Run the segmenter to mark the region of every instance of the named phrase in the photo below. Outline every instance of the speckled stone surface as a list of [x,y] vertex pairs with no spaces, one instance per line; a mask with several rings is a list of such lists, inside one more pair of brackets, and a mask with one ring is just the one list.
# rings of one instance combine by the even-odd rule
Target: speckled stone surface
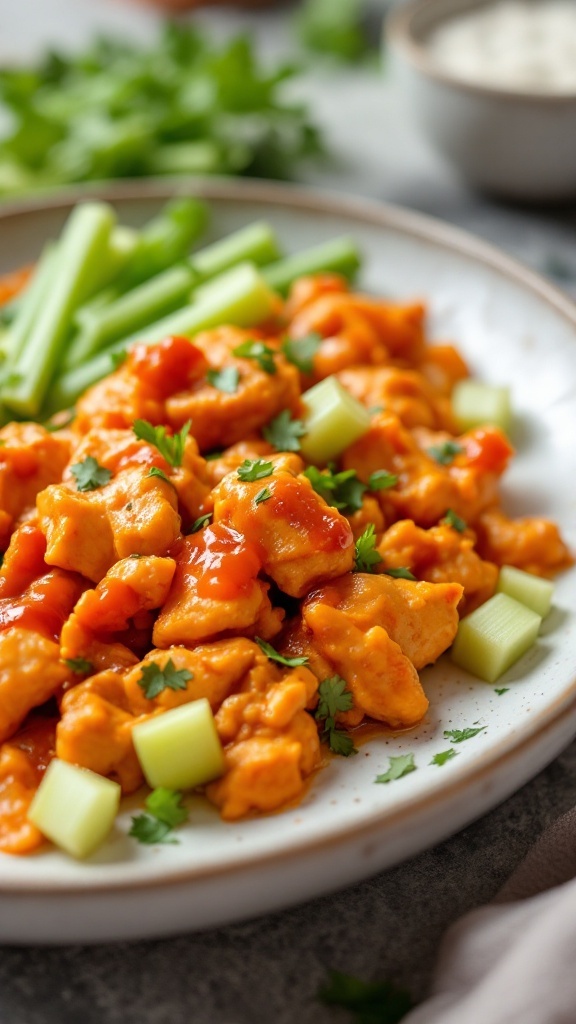
[[[491,898],[544,827],[575,803],[576,795],[576,744],[572,744],[550,767],[495,811],[444,843],[397,868],[347,890],[291,910],[229,927],[163,941],[86,948],[0,948],[0,1024],[195,1024],[337,1024],[349,1018],[344,1012],[323,1007],[315,997],[328,969],[337,968],[367,979],[393,979],[420,1000],[426,991],[440,938],[450,921]],[[560,267],[568,274],[563,286],[576,289],[576,208],[525,209],[502,205],[470,193],[414,132],[393,83],[373,72],[324,71],[310,75],[305,88],[334,155],[331,165],[309,173],[308,182],[406,205],[476,232],[541,271]],[[155,17],[149,10],[115,0],[25,0],[20,5],[0,0],[0,57],[33,54],[47,42],[80,43],[95,27],[116,29],[145,40],[154,29]],[[202,17],[221,33],[248,22],[268,52],[277,53],[287,47],[289,10],[244,19],[237,14],[212,12]]]

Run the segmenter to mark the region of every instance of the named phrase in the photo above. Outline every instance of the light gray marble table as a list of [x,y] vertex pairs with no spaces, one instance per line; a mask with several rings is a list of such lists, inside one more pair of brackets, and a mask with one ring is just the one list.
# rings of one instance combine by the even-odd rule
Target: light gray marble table
[[[314,997],[329,968],[342,969],[365,979],[393,979],[421,998],[425,991],[439,941],[447,925],[465,911],[491,898],[539,832],[576,800],[576,747],[574,743],[545,771],[495,811],[436,848],[395,869],[345,891],[291,910],[234,926],[168,940],[92,948],[0,949],[0,1024],[200,1024],[327,1024],[348,1019],[346,1013],[322,1007]],[[416,134],[393,83],[374,71],[316,70],[306,78],[305,93],[325,131],[333,157],[330,164],[306,174],[309,183],[406,205],[472,230],[542,271],[552,258],[571,268],[576,282],[576,208],[521,209],[492,202],[470,192]],[[0,0],[0,58],[34,55],[48,43],[74,47],[84,42],[96,28],[121,32],[144,41],[154,33],[157,18],[149,9],[115,0]],[[289,9],[245,17],[229,11],[205,13],[201,18],[220,34],[249,25],[266,52],[274,56],[290,47]]]

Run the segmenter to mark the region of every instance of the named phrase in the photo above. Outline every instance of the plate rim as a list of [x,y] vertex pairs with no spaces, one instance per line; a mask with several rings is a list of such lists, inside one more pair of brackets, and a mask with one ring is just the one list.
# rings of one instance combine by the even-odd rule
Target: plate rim
[[[428,215],[397,205],[347,194],[330,189],[322,190],[306,186],[281,184],[263,179],[189,178],[174,177],[81,184],[0,205],[0,232],[5,221],[50,210],[65,210],[88,198],[112,202],[153,199],[164,200],[182,194],[196,195],[209,201],[255,202],[355,219],[376,228],[391,229],[442,247],[480,262],[531,291],[565,319],[576,335],[576,302],[567,294],[516,258],[470,232]],[[171,869],[169,875],[129,879],[113,878],[88,880],[84,877],[62,882],[45,879],[0,879],[0,895],[96,895],[103,892],[161,889],[229,875],[243,869],[275,865],[299,855],[319,853],[350,831],[345,823],[320,837],[302,838],[285,848],[248,856],[231,863]],[[400,807],[375,809],[354,825],[355,838],[368,839],[388,823],[396,824],[436,801],[451,800],[463,786],[481,783],[484,776],[523,753],[549,729],[553,730],[562,717],[576,713],[576,679],[576,674],[552,704],[459,771],[458,777],[433,792],[416,795],[404,801]],[[41,850],[26,859],[42,856]]]

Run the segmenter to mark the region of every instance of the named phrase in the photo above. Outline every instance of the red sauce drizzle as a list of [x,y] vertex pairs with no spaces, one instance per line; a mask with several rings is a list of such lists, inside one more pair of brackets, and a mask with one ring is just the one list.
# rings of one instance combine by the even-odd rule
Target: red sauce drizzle
[[198,596],[216,600],[230,600],[245,594],[258,574],[262,564],[260,553],[256,544],[249,541],[236,531],[217,523],[208,526],[185,539],[179,560],[185,569],[186,575],[196,577],[196,591]]

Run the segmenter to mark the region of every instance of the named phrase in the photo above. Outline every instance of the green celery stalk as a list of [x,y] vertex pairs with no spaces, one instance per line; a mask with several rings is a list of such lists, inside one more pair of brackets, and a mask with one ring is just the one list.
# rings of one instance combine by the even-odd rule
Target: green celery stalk
[[240,326],[250,326],[261,322],[271,315],[274,309],[275,298],[256,267],[249,263],[242,263],[204,285],[190,305],[160,320],[132,336],[119,340],[88,362],[67,372],[56,381],[50,395],[48,414],[73,405],[81,393],[112,371],[114,365],[111,357],[136,341],[151,345],[170,335],[192,336],[200,331],[212,328],[220,324],[232,324]]
[[124,291],[129,289],[170,267],[176,262],[185,258],[193,244],[204,230],[208,219],[208,209],[205,203],[193,197],[173,199],[151,220],[141,229],[137,246],[133,256],[117,283],[119,290]]
[[25,417],[36,418],[39,413],[70,329],[75,309],[85,296],[88,284],[93,278],[95,269],[103,260],[108,249],[110,233],[114,225],[115,215],[109,204],[91,202],[78,205],[72,212],[65,226],[58,245],[57,265],[51,284],[13,368],[17,379],[2,389],[1,400],[11,411]]
[[179,264],[157,275],[100,309],[92,307],[78,313],[76,319],[80,330],[73,340],[66,354],[63,365],[64,371],[78,366],[113,341],[134,333],[152,322],[182,306],[188,297],[194,280],[193,270],[185,264]]
[[56,246],[49,243],[45,248],[37,264],[33,275],[25,290],[21,295],[16,315],[3,341],[2,349],[6,360],[5,366],[13,367],[22,350],[39,310],[44,302],[51,286],[57,263]]
[[290,255],[264,268],[263,274],[270,287],[285,295],[294,281],[301,276],[324,272],[335,272],[343,275],[348,279],[353,279],[361,264],[360,254],[353,240],[346,237],[339,237],[304,251]]
[[265,222],[259,220],[203,248],[190,256],[190,264],[201,280],[206,280],[222,273],[240,262],[249,261],[261,267],[278,259],[280,255],[278,240],[271,226]]

